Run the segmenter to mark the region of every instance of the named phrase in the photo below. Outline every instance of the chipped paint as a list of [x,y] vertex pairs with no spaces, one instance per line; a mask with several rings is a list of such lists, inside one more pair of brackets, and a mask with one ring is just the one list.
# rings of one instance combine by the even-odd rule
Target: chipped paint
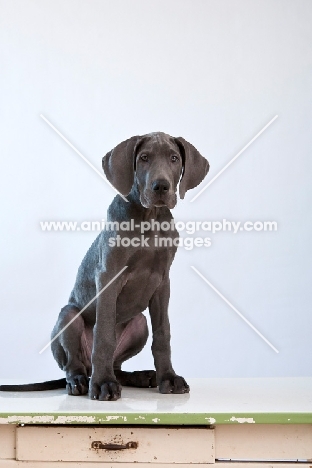
[[24,415],[26,416],[20,415],[13,415],[6,418],[0,418],[0,424],[14,423],[17,424],[57,424],[80,423],[95,423],[97,419],[93,416],[74,416],[66,415],[62,416],[60,415],[56,417],[55,416],[35,415],[37,416]]
[[214,424],[216,423],[216,419],[212,417],[207,417],[203,419],[207,420],[208,424]]
[[[53,416],[43,415],[13,415],[6,418],[0,417],[0,424],[64,424],[79,423],[86,424],[103,423],[112,421],[116,421],[120,420],[127,423],[127,416],[116,415],[106,416],[103,418],[98,418],[94,415],[57,415]],[[145,419],[143,416],[141,419]]]
[[44,424],[48,425],[79,424],[119,425],[128,424],[138,424],[145,425],[152,424],[195,425],[240,424],[246,423],[257,424],[263,423],[286,424],[312,424],[312,411],[308,413],[259,413],[255,414],[245,413],[238,413],[237,416],[227,413],[160,413],[154,412],[148,413],[132,412],[125,412],[108,414],[97,412],[88,412],[70,413],[65,411],[58,413],[27,412],[21,413],[16,412],[6,413],[0,413],[0,424]]
[[66,415],[62,416],[59,416],[55,419],[53,423],[55,424],[59,424],[78,423],[94,423],[96,422],[96,418],[93,416],[73,416]]
[[108,422],[113,420],[117,420],[122,419],[125,423],[127,420],[127,416],[116,415],[112,415],[110,416],[106,416],[105,419],[101,419],[101,421]]
[[25,415],[26,416],[20,415],[11,415],[13,416],[9,416],[6,418],[0,418],[0,424],[6,423],[25,424],[36,423],[49,424],[54,423],[54,416],[47,416],[43,415],[41,416],[39,415],[35,416]]
[[233,416],[233,417],[230,418],[230,421],[234,422],[243,423],[255,423],[255,421],[252,417],[246,418],[237,418]]
[[8,419],[9,418],[2,418],[1,416],[0,420],[0,424],[7,424],[9,422]]

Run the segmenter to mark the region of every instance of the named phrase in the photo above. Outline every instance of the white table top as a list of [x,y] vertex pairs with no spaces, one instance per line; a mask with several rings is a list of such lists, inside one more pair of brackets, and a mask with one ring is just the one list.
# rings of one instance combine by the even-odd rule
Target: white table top
[[0,392],[0,424],[14,423],[37,424],[147,424],[177,424],[198,425],[244,423],[312,423],[312,378],[232,378],[230,379],[188,379],[191,389],[190,394],[180,395],[162,395],[155,389],[139,389],[124,387],[122,391],[122,398],[115,402],[106,402],[92,401],[86,396],[73,397],[67,395],[65,390],[37,392]]

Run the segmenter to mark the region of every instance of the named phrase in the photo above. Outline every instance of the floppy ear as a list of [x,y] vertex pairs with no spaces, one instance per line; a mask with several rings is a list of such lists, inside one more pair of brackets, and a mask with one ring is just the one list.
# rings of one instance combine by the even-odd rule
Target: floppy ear
[[209,164],[207,160],[200,154],[194,146],[181,137],[178,137],[174,139],[179,147],[182,157],[184,167],[183,172],[182,178],[180,182],[179,189],[180,197],[182,200],[185,196],[185,192],[199,185],[209,171]]
[[102,166],[105,174],[108,180],[124,197],[130,193],[134,180],[134,165],[135,149],[137,144],[141,137],[139,136],[134,136],[117,145],[116,147],[105,155],[102,160]]

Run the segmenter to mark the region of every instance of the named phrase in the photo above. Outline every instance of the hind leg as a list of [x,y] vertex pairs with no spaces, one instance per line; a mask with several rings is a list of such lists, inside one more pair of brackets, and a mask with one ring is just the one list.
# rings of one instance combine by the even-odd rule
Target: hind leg
[[[90,356],[91,352],[88,348],[89,341],[86,336],[90,334],[90,330],[87,330],[82,316],[77,316],[79,309],[74,306],[66,305],[61,311],[57,322],[52,332],[52,339],[62,330],[62,333],[52,342],[51,346],[53,355],[60,368],[66,372],[67,388],[68,394],[73,395],[80,395],[88,393],[88,375],[90,375],[91,367]],[[75,319],[64,331],[63,329],[75,317]]]
[[147,387],[156,387],[156,372],[152,370],[128,372],[120,370],[123,362],[136,355],[141,351],[147,342],[148,334],[148,330],[146,318],[143,314],[138,314],[125,324],[117,325],[116,331],[117,345],[114,355],[114,369],[115,375],[120,384],[124,386]]

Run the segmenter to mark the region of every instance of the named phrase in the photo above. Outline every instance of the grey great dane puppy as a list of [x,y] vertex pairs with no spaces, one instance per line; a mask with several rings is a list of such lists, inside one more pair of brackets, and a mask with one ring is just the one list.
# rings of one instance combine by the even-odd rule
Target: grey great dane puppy
[[[104,156],[102,163],[107,179],[128,201],[117,195],[109,207],[107,221],[120,223],[133,220],[134,231],[122,231],[113,228],[102,231],[90,247],[79,268],[75,284],[68,303],[61,311],[52,333],[52,352],[60,368],[66,372],[67,391],[71,395],[81,395],[89,393],[90,398],[107,401],[120,399],[122,385],[142,387],[159,387],[160,393],[189,393],[189,387],[184,378],[176,374],[171,364],[170,333],[168,306],[170,292],[169,271],[178,246],[171,241],[178,238],[178,233],[175,229],[165,230],[149,230],[140,244],[125,246],[116,242],[118,235],[120,240],[126,237],[130,239],[141,238],[141,222],[172,222],[171,210],[177,203],[176,191],[179,183],[180,198],[184,198],[186,191],[195,187],[203,180],[209,169],[208,161],[189,143],[181,137],[176,138],[164,133],[158,132],[140,136],[135,136],[121,143]],[[122,363],[140,352],[146,343],[148,336],[147,322],[142,312],[148,307],[152,326],[152,350],[156,371],[145,371],[125,372],[121,370]],[[126,266],[124,270],[80,315],[80,311]],[[160,248],[157,241],[161,236],[168,239]],[[67,328],[63,329],[72,319],[76,319]]]

